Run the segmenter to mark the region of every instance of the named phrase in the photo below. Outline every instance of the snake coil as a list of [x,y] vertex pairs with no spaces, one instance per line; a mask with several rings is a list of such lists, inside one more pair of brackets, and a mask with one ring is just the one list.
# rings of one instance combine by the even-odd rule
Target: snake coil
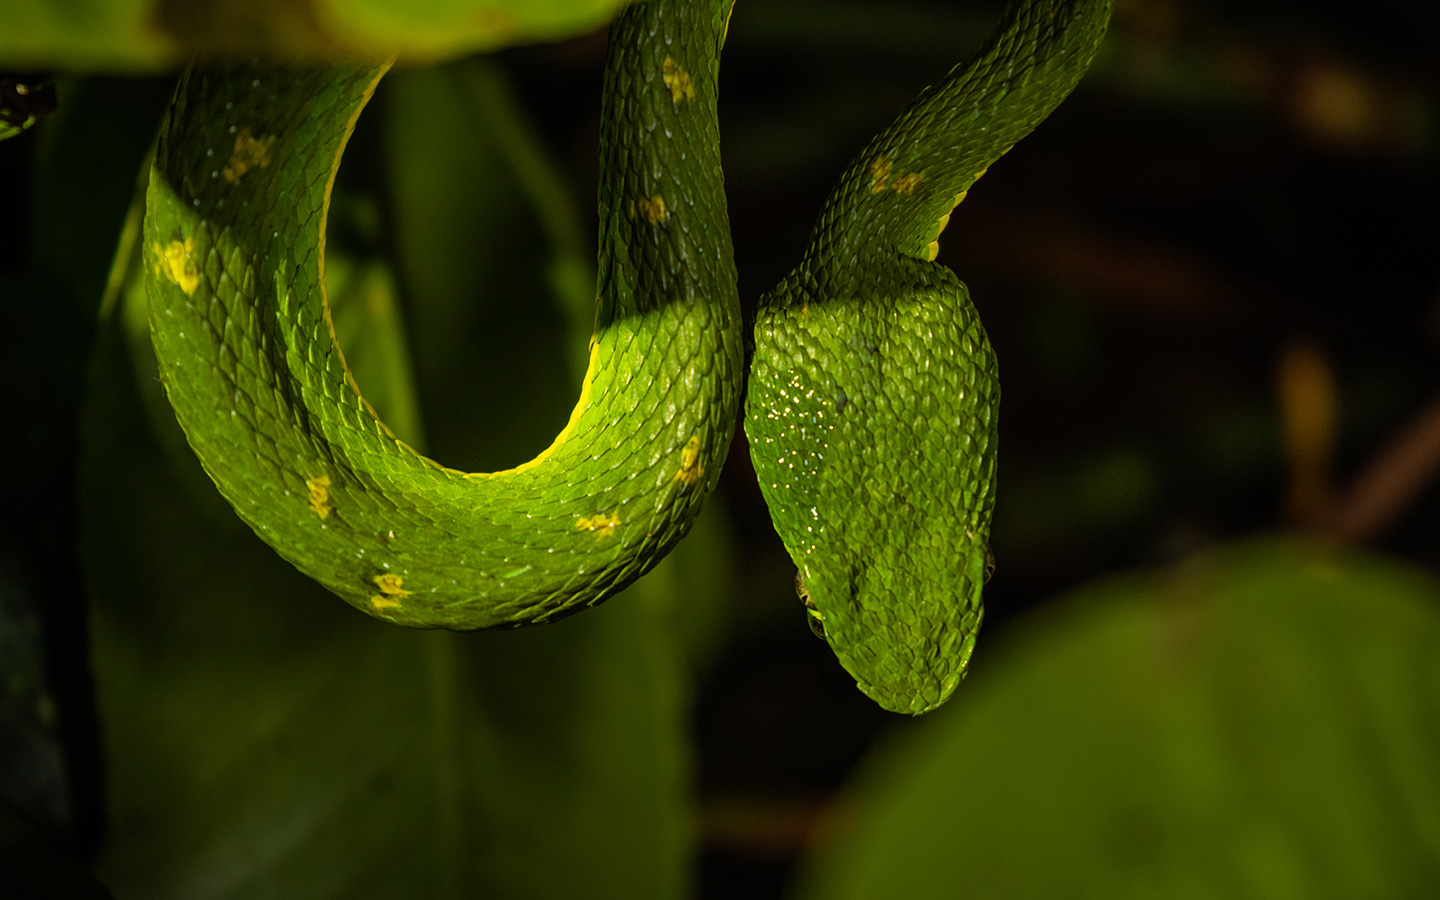
[[[611,28],[602,116],[598,303],[589,364],[571,420],[547,450],[509,471],[464,474],[426,458],[392,435],[362,398],[336,341],[324,292],[324,234],[330,193],[344,145],[386,66],[335,68],[230,65],[195,67],[184,76],[165,120],[149,182],[143,242],[152,337],[167,394],[191,445],[219,489],[254,531],[303,572],[372,616],[404,625],[464,629],[544,623],[601,602],[646,572],[683,537],[718,478],[739,409],[743,369],[741,323],[718,147],[717,71],[733,0],[648,0],[627,6]],[[800,572],[810,615],[862,689],[886,708],[919,714],[944,702],[964,673],[979,622],[995,470],[996,362],[963,284],[932,259],[950,211],[984,170],[1067,95],[1090,62],[1108,19],[1109,0],[1018,0],[974,60],[926,92],[856,158],[827,201],[802,263],[759,305],[746,414],[753,459],[776,525]]]

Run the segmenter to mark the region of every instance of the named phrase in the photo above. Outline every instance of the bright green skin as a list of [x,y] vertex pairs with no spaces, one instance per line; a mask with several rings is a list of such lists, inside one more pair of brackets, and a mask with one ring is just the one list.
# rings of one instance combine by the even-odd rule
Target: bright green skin
[[802,263],[759,303],[746,407],[746,429],[755,468],[777,529],[798,568],[811,617],[862,691],[890,710],[919,715],[945,702],[964,675],[982,616],[981,591],[988,574],[988,543],[995,488],[998,385],[996,359],[964,286],[948,268],[929,261],[950,212],[985,169],[1047,116],[1080,80],[1109,22],[1110,0],[1013,0],[999,26],[975,58],[920,95],[902,115],[863,150],[838,182],[822,211]]
[[[591,365],[571,423],[537,459],[508,472],[466,476],[425,459],[390,434],[359,395],[333,336],[323,292],[323,235],[329,187],[353,123],[384,70],[233,68],[194,70],[182,82],[162,133],[147,198],[144,246],[153,340],[170,400],[197,456],[244,521],[296,566],[366,613],[405,625],[462,629],[542,623],[600,602],[646,572],[684,535],[717,479],[738,410],[742,357],[735,275],[718,155],[715,73],[732,0],[653,0],[629,6],[612,27],[602,123],[600,273]],[[928,259],[949,212],[983,170],[1058,105],[1087,67],[1108,20],[1109,0],[1018,0],[975,61],[926,93],[858,157],[828,200],[802,265],[760,304],[746,415],[752,453],[777,528],[804,578],[816,621],[862,689],[888,709],[919,714],[942,703],[963,676],[978,627],[994,489],[996,384],[994,356],[961,282]]]
[[[742,380],[742,341],[735,272],[719,163],[716,76],[730,0],[696,4],[661,2],[630,6],[614,24],[606,77],[601,162],[599,296],[590,370],[572,421],[539,460],[505,473],[469,477],[431,462],[392,436],[360,396],[333,336],[323,292],[323,235],[330,183],[351,128],[384,68],[357,70],[235,67],[192,70],[182,81],[164,126],[149,183],[144,239],[152,334],[162,380],[187,438],[217,486],[256,533],[300,569],[366,613],[403,625],[468,629],[549,621],[604,600],[647,571],[685,534],[716,481],[733,432]],[[689,75],[691,92],[684,91],[675,66]]]

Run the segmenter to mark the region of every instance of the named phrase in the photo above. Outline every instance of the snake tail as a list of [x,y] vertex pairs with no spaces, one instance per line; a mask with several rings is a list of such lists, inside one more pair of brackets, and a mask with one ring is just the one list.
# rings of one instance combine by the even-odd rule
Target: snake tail
[[813,624],[863,691],[887,709],[916,715],[934,709],[950,697],[966,671],[982,617],[981,591],[993,564],[988,548],[995,487],[999,390],[996,358],[962,281],[935,260],[939,236],[954,209],[985,170],[1038,124],[1070,93],[1090,64],[1108,24],[1110,0],[1014,0],[976,56],[927,89],[853,160],[825,202],[801,264],[759,302],[744,422],[756,471],[776,528],[798,569],[797,586]]
[[253,530],[296,567],[369,615],[408,626],[465,629],[546,622],[601,602],[650,569],[685,534],[717,479],[738,411],[742,364],[740,313],[718,151],[717,69],[730,3],[656,0],[627,6],[612,28],[605,75],[602,132],[598,301],[588,369],[571,419],[550,447],[528,462],[498,473],[462,473],[426,458],[391,434],[363,399],[335,340],[324,290],[324,245],[328,199],[344,145],[386,66],[335,69],[239,65],[199,66],[184,75],[164,123],[149,181],[143,242],[152,336],[163,384],[189,442],[218,488]]

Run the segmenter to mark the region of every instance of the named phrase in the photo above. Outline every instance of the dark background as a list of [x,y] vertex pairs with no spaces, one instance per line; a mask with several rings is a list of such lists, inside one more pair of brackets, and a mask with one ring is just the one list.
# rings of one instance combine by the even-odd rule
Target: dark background
[[[1049,597],[1117,569],[1173,562],[1202,547],[1257,532],[1292,530],[1381,550],[1433,571],[1440,569],[1440,493],[1437,489],[1440,305],[1435,261],[1440,243],[1440,63],[1432,43],[1440,25],[1437,5],[1385,0],[1370,3],[1122,1],[1095,69],[1055,115],[995,166],[954,213],[939,256],[967,282],[1002,363],[1000,487],[992,540],[999,570],[987,590],[984,644]],[[699,896],[710,898],[778,896],[807,834],[858,759],[898,721],[859,695],[788,593],[793,569],[773,533],[739,431],[720,490],[733,525],[737,580],[729,636],[702,674],[693,709],[703,830]],[[967,4],[753,1],[736,9],[722,70],[722,144],[741,289],[747,310],[797,259],[827,186],[861,144],[982,39],[999,8]],[[83,606],[67,504],[83,344],[68,358],[27,356],[26,330],[88,327],[73,309],[26,309],[10,291],[6,382],[6,403],[19,439],[8,449],[32,475],[8,485],[5,566],[51,574],[50,622],[75,623]],[[603,33],[556,45],[508,50],[498,56],[536,127],[586,203],[593,193]],[[74,720],[58,738],[70,754],[71,835],[80,857],[93,853],[102,832],[94,729]],[[33,229],[48,227],[27,210],[33,140],[0,144],[9,224],[27,223],[0,254],[7,276],[18,272]],[[84,629],[59,628],[44,648],[63,703],[87,706]],[[108,79],[97,90],[126,116],[158,115],[168,81]],[[129,197],[96,201],[94,228],[108,227]],[[145,149],[133,140],[110,155],[123,169]],[[105,274],[80,268],[63,276],[93,288]]]

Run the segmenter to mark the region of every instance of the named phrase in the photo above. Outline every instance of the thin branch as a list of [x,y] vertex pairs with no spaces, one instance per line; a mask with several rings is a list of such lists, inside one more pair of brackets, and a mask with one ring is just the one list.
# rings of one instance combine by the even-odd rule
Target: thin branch
[[1348,543],[1360,543],[1380,537],[1440,473],[1440,395],[1437,395],[1396,439],[1376,457],[1339,501],[1322,533],[1329,538]]

